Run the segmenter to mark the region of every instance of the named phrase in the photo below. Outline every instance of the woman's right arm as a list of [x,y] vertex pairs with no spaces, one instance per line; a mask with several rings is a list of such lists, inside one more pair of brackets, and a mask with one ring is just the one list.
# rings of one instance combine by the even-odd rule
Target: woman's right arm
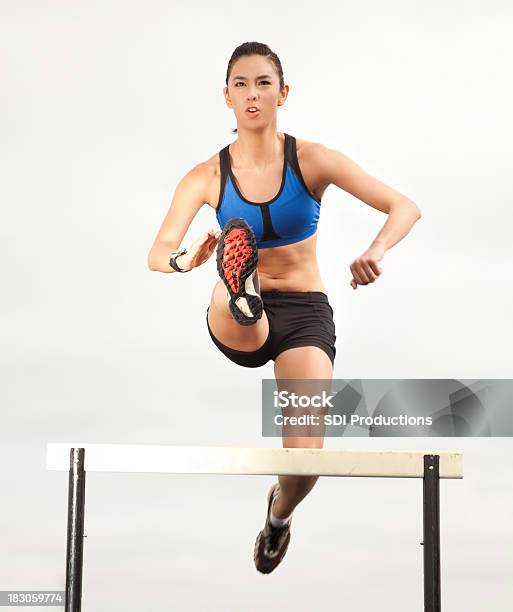
[[[208,200],[207,189],[210,172],[206,164],[199,164],[187,173],[177,185],[170,207],[164,219],[148,255],[147,263],[150,270],[171,273],[176,271],[169,264],[171,252],[179,249],[182,241],[193,219],[203,205]],[[187,253],[177,258],[176,263],[185,270],[190,268],[182,264],[187,258]]]

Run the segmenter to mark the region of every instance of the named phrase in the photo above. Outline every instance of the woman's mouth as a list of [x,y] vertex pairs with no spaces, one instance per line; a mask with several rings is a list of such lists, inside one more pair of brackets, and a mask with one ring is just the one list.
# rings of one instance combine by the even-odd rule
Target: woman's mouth
[[249,107],[245,112],[246,114],[251,116],[255,116],[259,115],[260,111],[255,107]]

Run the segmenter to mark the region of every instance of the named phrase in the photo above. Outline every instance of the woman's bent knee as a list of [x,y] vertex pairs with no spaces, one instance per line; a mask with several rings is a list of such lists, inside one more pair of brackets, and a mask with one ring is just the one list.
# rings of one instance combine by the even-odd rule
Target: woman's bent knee
[[211,303],[208,312],[208,324],[213,334],[219,342],[232,349],[242,351],[255,351],[262,347],[265,343],[269,334],[269,325],[266,313],[264,311],[261,318],[253,325],[245,326],[239,324],[232,316],[228,306],[228,301],[229,297],[222,281],[218,281],[213,291]]

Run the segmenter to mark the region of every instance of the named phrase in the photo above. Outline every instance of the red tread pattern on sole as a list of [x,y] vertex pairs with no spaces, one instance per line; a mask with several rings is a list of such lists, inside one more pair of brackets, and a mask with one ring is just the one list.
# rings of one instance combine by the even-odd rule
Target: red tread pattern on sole
[[254,251],[249,243],[247,234],[245,230],[241,228],[234,228],[224,237],[224,247],[222,260],[223,274],[231,289],[234,293],[238,293],[240,289],[240,277],[246,263]]

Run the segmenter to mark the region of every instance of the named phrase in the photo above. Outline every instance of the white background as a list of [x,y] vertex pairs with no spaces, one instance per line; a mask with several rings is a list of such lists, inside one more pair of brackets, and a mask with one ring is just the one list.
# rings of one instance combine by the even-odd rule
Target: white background
[[[43,469],[47,441],[254,446],[281,446],[281,440],[260,438],[260,379],[273,377],[273,362],[256,371],[235,366],[216,349],[207,332],[205,316],[216,274],[214,258],[188,276],[149,272],[145,259],[180,178],[234,139],[235,120],[221,93],[232,49],[247,40],[266,42],[280,57],[291,93],[278,115],[278,130],[343,151],[370,173],[416,201],[424,214],[408,236],[384,255],[382,278],[353,292],[349,264],[368,247],[387,217],[332,185],[323,197],[318,243],[319,264],[337,324],[336,378],[512,378],[511,270],[513,93],[511,83],[513,7],[507,2],[291,2],[0,2],[1,113],[0,258],[2,285],[0,511],[0,589],[64,589],[67,475]],[[88,476],[83,609],[99,612],[171,610],[214,612],[344,610],[409,612],[422,609],[421,482],[397,480],[323,479],[296,510],[290,548],[282,565],[268,577],[256,573],[252,558],[254,539],[265,521],[266,493],[274,478],[92,474]],[[442,601],[446,611],[512,610],[513,567],[511,439],[339,439],[329,438],[325,447],[461,449],[465,454],[465,480],[442,482]],[[217,227],[214,210],[204,205],[183,241],[186,246],[208,227]]]

